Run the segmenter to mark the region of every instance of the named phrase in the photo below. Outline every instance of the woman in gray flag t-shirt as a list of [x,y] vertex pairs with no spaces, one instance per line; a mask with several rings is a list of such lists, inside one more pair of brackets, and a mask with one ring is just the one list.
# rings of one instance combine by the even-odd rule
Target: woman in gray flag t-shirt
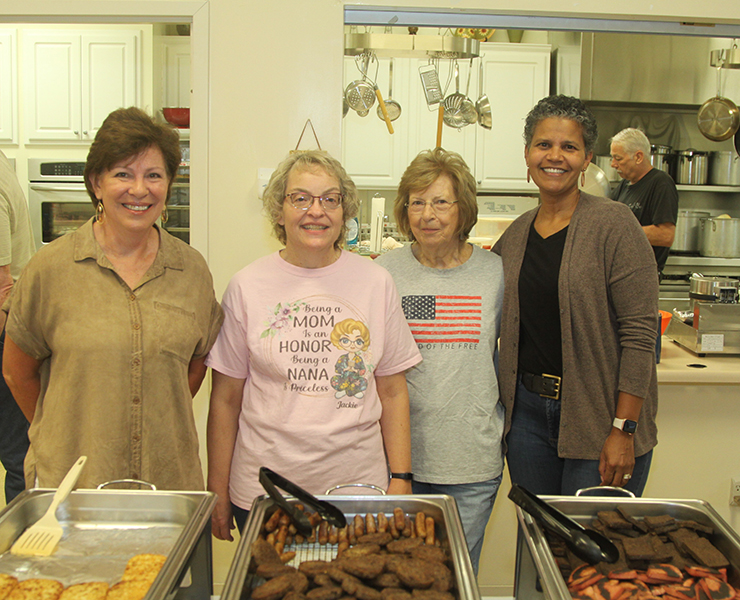
[[383,255],[376,261],[391,273],[402,299],[403,310],[424,360],[407,372],[410,401],[413,484],[413,493],[444,493],[454,497],[459,510],[472,562],[476,573],[486,527],[500,483],[503,469],[502,440],[505,410],[499,400],[497,377],[494,365],[503,299],[503,272],[500,257],[468,243],[468,236],[477,219],[476,183],[468,167],[458,154],[438,148],[420,153],[407,168],[401,180],[394,210],[398,227],[414,243]]

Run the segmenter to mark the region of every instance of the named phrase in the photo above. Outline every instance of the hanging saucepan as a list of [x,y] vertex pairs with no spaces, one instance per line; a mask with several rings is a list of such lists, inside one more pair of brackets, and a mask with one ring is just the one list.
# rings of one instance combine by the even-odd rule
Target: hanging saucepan
[[492,112],[489,99],[483,89],[483,63],[481,59],[479,67],[479,98],[476,103],[475,107],[479,115],[479,124],[484,128],[488,130],[492,130]]
[[717,96],[706,101],[699,110],[697,117],[697,121],[700,132],[707,138],[713,141],[724,141],[735,135],[740,127],[740,111],[735,103],[731,100],[721,96],[721,66],[718,66],[718,85]]
[[474,58],[471,58],[466,89],[465,99],[462,101],[461,108],[466,124],[476,124],[478,121],[478,113],[473,102],[469,96],[469,91]]
[[[401,113],[401,107],[399,103],[392,99],[393,75],[393,58],[391,58],[389,65],[389,91],[388,96],[385,100],[385,105],[387,114],[390,121],[394,121],[400,117]],[[382,109],[380,104],[377,108],[377,114],[380,120],[386,121]]]
[[362,79],[351,82],[345,90],[345,96],[348,106],[364,117],[373,105],[376,97],[374,86],[368,81],[367,72],[370,56],[369,54],[363,54],[356,57],[356,64],[362,75]]

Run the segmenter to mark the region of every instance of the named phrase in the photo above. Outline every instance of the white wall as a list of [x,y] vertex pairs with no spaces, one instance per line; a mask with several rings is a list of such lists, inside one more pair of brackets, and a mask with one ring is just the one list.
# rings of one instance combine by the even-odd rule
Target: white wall
[[[232,275],[242,266],[275,248],[256,198],[258,168],[273,167],[294,148],[307,117],[312,119],[322,147],[338,157],[340,148],[343,27],[343,0],[284,0],[266,3],[255,0],[133,0],[123,3],[111,0],[3,0],[0,4],[0,22],[43,20],[78,22],[88,14],[94,19],[161,22],[179,16],[192,21],[194,97],[191,112],[193,243],[208,257],[219,297]],[[400,5],[428,9],[482,10],[521,15],[585,16],[633,19],[740,23],[740,6],[736,0],[715,0],[709,3],[692,0],[624,0],[616,5],[598,0],[573,0],[556,6],[545,0],[519,0],[516,6],[501,0],[374,0],[373,5],[391,8]],[[481,569],[480,581],[484,594],[509,594],[513,574],[514,522],[512,505],[503,497],[497,502],[482,559],[488,567]],[[666,484],[681,484],[688,495],[695,495],[682,476],[690,449],[676,442],[676,473]],[[223,581],[234,545],[216,544],[215,567],[216,582]],[[201,434],[204,430],[205,401],[202,391],[196,404]],[[674,459],[673,448],[660,460]],[[675,426],[690,429],[691,423],[677,422]],[[666,403],[665,414],[670,415],[670,403]],[[655,491],[666,492],[671,488],[661,487]]]

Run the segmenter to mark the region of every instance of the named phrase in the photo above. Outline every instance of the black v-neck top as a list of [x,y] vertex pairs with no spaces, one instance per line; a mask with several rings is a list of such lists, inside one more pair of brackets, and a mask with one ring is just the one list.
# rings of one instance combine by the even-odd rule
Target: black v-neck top
[[558,281],[563,251],[568,230],[568,226],[546,238],[542,237],[536,230],[533,221],[531,225],[519,278],[520,328],[519,370],[537,374],[546,374],[562,376],[562,349]]

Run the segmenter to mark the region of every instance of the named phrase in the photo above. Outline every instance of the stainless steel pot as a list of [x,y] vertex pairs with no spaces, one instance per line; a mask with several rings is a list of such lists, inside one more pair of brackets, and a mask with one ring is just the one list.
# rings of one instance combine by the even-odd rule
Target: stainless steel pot
[[676,156],[671,146],[663,145],[651,145],[651,152],[650,159],[651,165],[655,168],[663,171],[675,178],[675,162]]
[[676,184],[681,184],[702,185],[707,183],[708,175],[708,152],[689,149],[678,151],[675,178]]
[[731,278],[713,277],[705,277],[700,274],[695,273],[690,278],[690,289],[689,296],[693,299],[725,303],[738,303],[738,293],[740,289],[740,281]]
[[699,252],[700,246],[700,218],[710,218],[710,212],[687,210],[680,210],[677,217],[675,234],[673,243],[671,246],[671,251],[678,252],[695,253]]
[[709,183],[717,185],[723,185],[740,186],[740,158],[735,151],[714,151],[710,153],[710,160]]
[[740,257],[740,219],[736,218],[700,218],[700,255],[710,257],[718,257],[729,258]]

